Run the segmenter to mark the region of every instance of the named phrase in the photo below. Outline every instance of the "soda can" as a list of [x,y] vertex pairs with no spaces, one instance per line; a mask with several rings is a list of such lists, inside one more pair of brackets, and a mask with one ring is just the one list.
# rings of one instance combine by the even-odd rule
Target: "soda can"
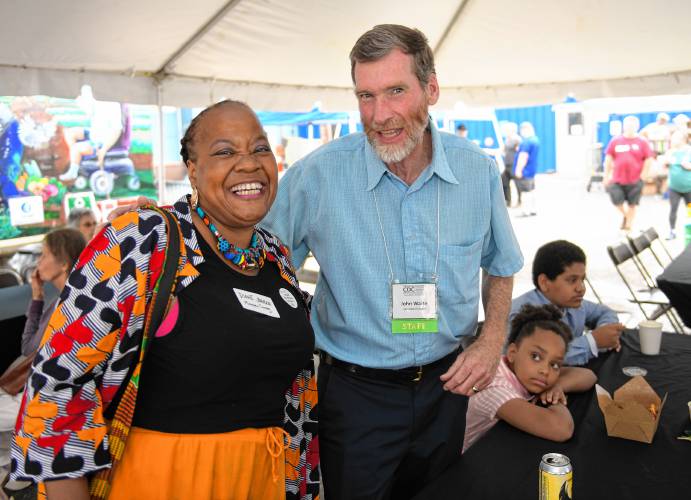
[[573,500],[573,470],[569,458],[564,455],[556,453],[549,453],[543,456],[539,468],[539,500]]

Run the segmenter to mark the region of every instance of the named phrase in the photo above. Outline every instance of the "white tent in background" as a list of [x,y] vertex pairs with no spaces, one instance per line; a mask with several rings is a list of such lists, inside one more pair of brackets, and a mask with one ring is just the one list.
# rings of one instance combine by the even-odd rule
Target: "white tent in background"
[[91,0],[5,0],[0,3],[0,95],[46,95],[75,97],[83,83],[90,83],[99,99],[200,107],[225,96],[244,100],[259,110],[306,110],[318,99],[325,110],[354,109],[347,53],[359,35],[377,23],[398,23],[417,27],[426,33],[435,52],[442,97],[439,107],[450,109],[458,100],[470,105],[516,105],[559,101],[570,92],[581,98],[691,93],[691,29],[691,2],[687,0],[661,0],[653,4],[648,0],[532,0],[526,3],[513,0],[339,0]]

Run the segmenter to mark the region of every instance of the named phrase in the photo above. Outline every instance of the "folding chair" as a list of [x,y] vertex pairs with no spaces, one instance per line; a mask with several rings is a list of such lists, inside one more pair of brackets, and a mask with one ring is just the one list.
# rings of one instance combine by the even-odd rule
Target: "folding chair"
[[[642,278],[643,276],[633,250],[627,243],[623,242],[615,246],[608,246],[607,251],[617,271],[629,292],[631,296],[631,302],[637,304],[643,315],[648,320],[654,320],[659,318],[664,315],[668,318],[673,329],[678,333],[683,333],[683,327],[679,318],[664,294],[658,290],[646,290],[637,293],[634,289],[635,284],[633,285],[622,269],[629,262],[634,264]],[[655,308],[650,314],[644,306],[654,306]]]
[[22,285],[23,281],[21,277],[17,272],[12,269],[3,267],[4,268],[0,268],[0,288],[7,287]]
[[[635,261],[646,283],[647,289],[652,290],[657,289],[657,285],[653,276],[659,275],[664,269],[664,266],[659,258],[652,249],[650,240],[646,234],[642,232],[637,236],[627,235],[627,240],[634,254]],[[659,267],[656,271],[652,270],[653,259]]]
[[[650,242],[650,249],[652,253],[656,256],[656,258],[663,268],[667,266],[673,259],[671,254],[657,232],[654,227],[650,227],[650,228],[642,232],[644,233]],[[666,255],[667,259],[660,259],[658,253],[653,250],[656,242],[663,250]]]
[[605,302],[592,284],[592,283],[586,275],[585,280],[588,287],[599,304],[605,305],[616,313],[619,314],[626,314],[631,315],[632,311],[628,308],[622,304],[617,303]]

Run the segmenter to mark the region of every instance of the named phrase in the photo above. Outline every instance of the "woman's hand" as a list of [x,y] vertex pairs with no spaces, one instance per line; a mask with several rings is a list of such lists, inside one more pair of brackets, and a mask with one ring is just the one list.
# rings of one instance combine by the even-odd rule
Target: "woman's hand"
[[37,267],[31,274],[31,281],[30,281],[32,293],[32,300],[44,300],[44,286],[45,282],[41,278],[39,274]]
[[543,404],[560,404],[567,405],[567,399],[563,389],[559,383],[542,392],[539,397]]

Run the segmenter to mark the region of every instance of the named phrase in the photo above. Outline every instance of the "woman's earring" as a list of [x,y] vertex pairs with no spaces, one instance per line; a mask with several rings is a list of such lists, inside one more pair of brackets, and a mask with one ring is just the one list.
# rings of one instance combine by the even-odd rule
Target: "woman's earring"
[[191,195],[190,202],[192,208],[195,209],[197,208],[199,201],[199,197],[197,189],[195,186],[192,186],[192,191]]

